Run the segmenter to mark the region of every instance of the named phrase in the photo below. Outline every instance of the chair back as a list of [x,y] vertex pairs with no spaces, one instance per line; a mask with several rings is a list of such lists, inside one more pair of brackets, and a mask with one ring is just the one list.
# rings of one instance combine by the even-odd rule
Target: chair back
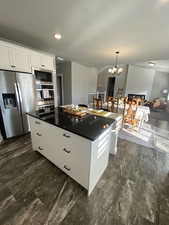
[[115,108],[115,101],[114,97],[110,96],[108,96],[106,101],[107,103],[107,111],[112,112],[114,112]]
[[117,99],[118,98],[122,97],[123,93],[123,88],[118,88],[116,95]]
[[97,98],[93,97],[93,107],[97,109],[102,109],[103,104],[103,100],[101,98]]

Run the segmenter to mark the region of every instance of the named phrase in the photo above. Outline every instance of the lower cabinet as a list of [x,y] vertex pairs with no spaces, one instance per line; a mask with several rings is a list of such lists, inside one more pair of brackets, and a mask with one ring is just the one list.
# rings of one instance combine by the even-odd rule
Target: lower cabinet
[[72,133],[48,123],[30,116],[29,115],[29,120],[31,131],[32,145],[34,150],[38,151],[59,168],[88,190],[88,194],[89,196],[107,166],[108,162],[109,154],[109,143],[111,131],[106,133],[103,137],[106,141],[101,141],[105,143],[100,143],[100,138],[93,142],[89,140],[78,135]]

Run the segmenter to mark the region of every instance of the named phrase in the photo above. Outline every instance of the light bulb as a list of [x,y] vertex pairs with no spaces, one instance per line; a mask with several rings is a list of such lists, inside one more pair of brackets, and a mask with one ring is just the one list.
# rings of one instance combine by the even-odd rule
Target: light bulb
[[118,70],[118,74],[120,74],[123,70],[124,69],[120,67]]
[[151,62],[147,63],[150,65],[148,66],[154,67],[155,65],[155,63]]
[[108,70],[109,73],[112,73],[112,69],[110,67]]
[[60,40],[62,37],[63,36],[59,33],[57,33],[53,36],[58,40]]
[[112,73],[116,73],[117,69],[117,67],[113,67],[112,72]]

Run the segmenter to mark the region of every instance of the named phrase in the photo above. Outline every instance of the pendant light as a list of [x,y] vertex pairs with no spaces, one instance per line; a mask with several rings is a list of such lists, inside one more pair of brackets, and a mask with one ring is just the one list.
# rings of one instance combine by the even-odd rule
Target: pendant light
[[123,68],[118,65],[118,57],[120,52],[118,51],[116,51],[115,54],[116,54],[115,59],[115,65],[112,67],[114,68],[110,68],[109,67],[108,72],[112,74],[117,75],[121,74],[121,73],[123,70]]

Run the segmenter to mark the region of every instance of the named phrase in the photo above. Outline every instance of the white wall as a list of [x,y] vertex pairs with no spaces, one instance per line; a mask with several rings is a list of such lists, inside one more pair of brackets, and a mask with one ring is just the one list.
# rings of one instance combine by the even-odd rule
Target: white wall
[[128,72],[126,88],[126,94],[125,92],[126,97],[128,94],[141,94],[146,95],[146,99],[149,100],[151,96],[152,88],[155,74],[155,70],[154,69],[144,68],[139,66],[133,65],[129,65]]
[[72,62],[72,103],[75,104],[80,104],[78,103],[84,104],[88,104],[88,93],[91,92],[96,92],[97,82],[97,68],[87,67],[74,62]]
[[151,96],[152,99],[161,97],[162,95],[162,90],[167,89],[169,90],[169,72],[164,72],[156,71],[155,74],[154,78],[152,91]]

